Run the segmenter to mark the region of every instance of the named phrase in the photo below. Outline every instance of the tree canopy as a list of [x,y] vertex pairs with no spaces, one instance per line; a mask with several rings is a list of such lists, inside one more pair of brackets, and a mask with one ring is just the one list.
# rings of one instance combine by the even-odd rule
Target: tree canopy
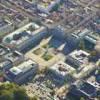
[[13,83],[3,83],[5,84],[1,84],[0,87],[0,100],[30,100],[26,93],[25,89]]

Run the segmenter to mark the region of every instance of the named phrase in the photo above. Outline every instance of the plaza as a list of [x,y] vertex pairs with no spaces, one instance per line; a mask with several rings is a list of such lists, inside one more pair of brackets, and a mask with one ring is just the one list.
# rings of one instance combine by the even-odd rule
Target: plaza
[[41,43],[34,48],[30,50],[30,51],[25,54],[25,57],[28,58],[29,58],[35,61],[39,64],[41,70],[41,68],[47,68],[45,67],[50,66],[54,64],[60,60],[64,60],[65,59],[65,55],[60,51],[63,47],[63,43],[59,48],[56,48],[52,46],[51,47],[50,40],[52,37],[48,37],[50,38],[44,39],[42,40]]

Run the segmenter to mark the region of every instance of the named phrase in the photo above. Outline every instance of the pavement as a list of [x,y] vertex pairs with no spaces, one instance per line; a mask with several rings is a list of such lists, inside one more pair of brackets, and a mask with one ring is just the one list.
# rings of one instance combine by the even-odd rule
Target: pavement
[[51,66],[57,62],[61,60],[64,60],[65,58],[63,54],[62,53],[58,53],[58,54],[53,56],[53,58],[52,58],[48,61],[46,61],[40,56],[44,53],[42,53],[39,55],[34,54],[33,51],[37,49],[38,48],[40,48],[47,43],[49,43],[47,42],[51,39],[49,37],[48,39],[44,39],[41,43],[41,44],[36,47],[32,49],[24,55],[26,56],[24,57],[29,58],[35,61],[39,64],[40,68],[39,66],[40,70],[45,69],[45,67]]

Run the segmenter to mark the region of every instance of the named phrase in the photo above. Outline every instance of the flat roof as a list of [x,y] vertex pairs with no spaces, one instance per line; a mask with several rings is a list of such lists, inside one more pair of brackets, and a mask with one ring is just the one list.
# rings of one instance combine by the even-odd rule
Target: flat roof
[[97,70],[95,70],[92,74],[87,80],[87,82],[88,82],[98,88],[100,88],[100,74],[99,69]]
[[79,62],[84,63],[85,62],[87,58],[90,54],[82,50],[77,50],[73,51],[73,52],[69,54],[69,56],[76,60],[81,61]]
[[95,91],[96,93],[96,90],[94,86],[87,82],[83,81],[76,81],[76,85],[78,90],[79,90],[83,93],[87,95],[90,95],[94,93]]
[[62,61],[60,61],[49,68],[54,71],[55,71],[60,74],[64,76],[67,74],[69,74],[75,70],[74,68],[67,64]]
[[5,61],[0,62],[0,68],[2,68],[6,66],[11,63],[9,60],[5,60]]
[[33,66],[36,65],[36,62],[33,61],[29,59],[30,60],[25,61],[19,65],[18,66],[14,66],[14,67],[10,69],[10,72],[14,74],[14,75],[18,75],[18,74],[26,72],[32,68],[37,66]]
[[19,45],[25,41],[31,38],[36,34],[37,34],[42,31],[45,27],[37,25],[36,23],[30,23],[21,28],[8,35],[3,38],[3,42],[8,44],[15,45]]
[[15,75],[17,75],[21,73],[22,71],[16,67],[14,67],[10,69],[10,72]]
[[17,60],[23,56],[23,54],[17,51],[13,51],[15,52],[11,52],[7,53],[4,57],[6,58],[4,59],[8,59],[13,62]]
[[95,40],[96,40],[100,39],[100,34],[96,32],[93,32],[88,35],[89,36]]
[[0,56],[2,56],[6,54],[7,53],[8,53],[9,48],[7,48],[0,44]]

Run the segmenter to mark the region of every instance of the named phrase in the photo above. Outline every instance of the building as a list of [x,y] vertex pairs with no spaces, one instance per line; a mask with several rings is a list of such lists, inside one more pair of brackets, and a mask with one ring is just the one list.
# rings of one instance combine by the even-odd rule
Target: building
[[84,37],[84,39],[91,43],[92,44],[94,44],[95,45],[98,39],[99,41],[100,37],[99,33],[93,32],[89,34]]
[[10,70],[5,73],[5,78],[9,81],[14,82],[20,84],[24,83],[25,82],[26,82],[32,78],[33,78],[33,77],[37,72],[38,68],[38,64],[35,62],[29,59],[30,60],[25,61],[17,66],[15,66],[10,69],[8,69]]
[[80,39],[84,38],[87,34],[94,33],[92,31],[86,28],[82,30],[77,30],[72,33],[72,35]]
[[74,51],[68,55],[66,59],[68,59],[66,61],[71,64],[78,67],[82,65],[87,63],[88,62],[88,58],[90,55],[90,54],[82,50],[76,50]]
[[71,79],[71,77],[73,73],[75,70],[74,68],[67,64],[62,61],[60,61],[58,62],[49,68],[49,74],[53,76],[51,77],[60,83],[63,83],[64,81],[69,80],[70,81],[74,79]]
[[0,64],[0,71],[4,71],[4,72],[10,69],[13,65],[11,61],[7,60],[3,61],[1,61]]
[[[3,16],[1,17],[12,23],[14,27],[15,28],[19,28],[23,26],[29,22],[29,18],[25,16],[21,13],[18,11],[14,9],[14,10],[10,7],[4,6],[2,6],[6,4],[8,2],[3,0],[0,1],[3,5],[0,5],[0,10],[1,14],[0,12],[0,17]],[[9,2],[10,2],[9,0],[8,3]],[[14,2],[15,2],[15,1],[14,0]]]
[[89,62],[88,58],[90,55],[90,54],[82,50],[76,50],[74,51],[68,55],[66,59],[66,63],[73,67],[75,70],[75,74],[74,72],[73,77],[76,79],[80,79],[85,77],[89,75],[93,70],[97,68],[97,66],[93,63]]
[[37,3],[37,7],[40,11],[48,14],[52,9],[55,5],[60,3],[60,0],[39,0],[38,4],[39,3],[38,5]]
[[4,54],[5,56],[10,50],[11,49],[4,47],[1,43],[0,45],[0,60],[1,62],[4,58]]
[[[87,80],[87,82],[94,86],[99,92],[100,88],[100,68],[97,68],[97,69],[93,71],[91,75]],[[100,94],[99,93],[99,95],[100,95]]]
[[19,28],[29,23],[29,19],[23,15],[19,13],[15,13],[17,14],[13,14],[12,17],[11,16],[9,20],[12,22],[15,27],[15,28]]
[[0,45],[0,56],[2,56],[6,54],[7,54],[10,49],[5,47],[1,44]]
[[1,44],[0,45],[0,61],[3,62],[1,61],[6,61],[7,59],[7,63],[9,60],[12,64],[13,62],[13,65],[16,65],[20,63],[24,60],[24,55],[21,53],[15,50],[16,51],[12,51],[8,48]]
[[23,16],[24,15],[18,14],[17,14],[13,16],[10,20],[16,28],[19,28],[29,23],[29,19],[28,18]]
[[27,25],[23,27],[8,35],[3,38],[3,44],[7,46],[8,47],[19,50],[20,51],[26,51],[24,50],[29,48],[29,46],[36,45],[41,39],[45,37],[46,33],[45,31],[45,27],[37,25],[38,24],[32,23],[31,23],[27,24]]
[[71,85],[70,92],[74,95],[78,96],[79,98],[84,97],[87,99],[91,100],[95,100],[94,99],[97,95],[97,91],[95,87],[89,83],[84,81],[77,81]]
[[0,20],[0,35],[1,37],[8,33],[13,31],[14,29],[14,27],[12,23],[7,20],[1,19]]
[[24,61],[24,55],[21,53],[17,51],[12,51],[14,52],[10,52],[5,55],[4,54],[4,58],[12,62],[14,64],[12,65],[17,65],[23,61]]
[[100,38],[100,18],[97,13],[97,17],[96,15],[90,24],[89,23],[89,28],[93,31],[91,33],[86,35],[84,38],[86,41],[90,42],[90,43],[95,45],[96,43]]

